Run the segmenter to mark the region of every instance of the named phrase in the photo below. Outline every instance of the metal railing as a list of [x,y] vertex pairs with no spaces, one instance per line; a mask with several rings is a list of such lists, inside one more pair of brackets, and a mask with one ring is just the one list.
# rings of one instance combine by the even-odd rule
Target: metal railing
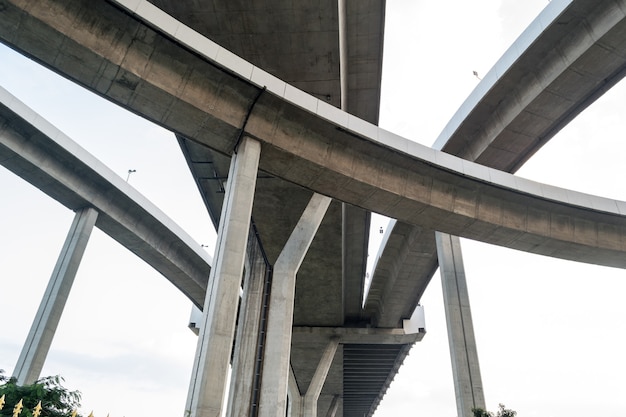
[[[23,403],[23,399],[20,399],[18,403],[13,407],[13,412],[12,417],[20,417],[25,409]],[[46,417],[44,412],[42,415],[42,407],[40,400],[37,405],[32,409],[32,417]],[[0,397],[0,410],[4,409],[5,401],[5,394]],[[69,416],[70,417],[77,417],[77,411],[75,408]],[[88,417],[94,417],[92,410]]]

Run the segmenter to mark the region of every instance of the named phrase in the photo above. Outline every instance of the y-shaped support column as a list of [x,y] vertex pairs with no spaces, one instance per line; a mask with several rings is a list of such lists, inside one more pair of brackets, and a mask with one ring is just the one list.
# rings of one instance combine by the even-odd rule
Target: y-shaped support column
[[[292,403],[290,417],[317,417],[317,406],[319,397],[333,360],[338,347],[338,339],[331,339],[326,348],[318,365],[305,395],[301,395],[298,389],[296,380],[292,370],[290,371],[289,380],[289,395]],[[334,405],[332,403],[330,409],[333,410]],[[333,403],[337,402],[333,399]]]
[[269,417],[284,416],[286,411],[287,392],[290,367],[290,356],[296,277],[297,272],[322,220],[331,201],[329,197],[314,194],[282,251],[275,264],[271,291],[270,306],[268,318],[266,346],[260,401],[259,417]]
[[58,259],[38,310],[20,355],[13,374],[17,379],[18,385],[33,384],[39,377],[41,372],[73,283],[84,252],[98,215],[97,210],[90,208],[85,208],[77,212]]
[[444,301],[456,397],[458,417],[469,417],[473,415],[472,408],[485,408],[485,403],[475,338],[474,334],[468,293],[459,237],[436,232],[436,240]]
[[335,417],[339,408],[339,401],[340,397],[339,395],[335,395],[332,400],[326,415],[326,417]]
[[303,407],[304,409],[303,417],[317,417],[317,406],[319,397],[334,357],[338,346],[338,340],[330,340],[326,348],[322,357],[316,369],[315,373],[304,397]]
[[245,136],[239,145],[238,152],[232,156],[227,188],[221,215],[216,250],[214,258],[215,264],[211,270],[204,305],[203,314],[187,403],[187,409],[192,417],[220,417],[223,404],[233,342],[240,286],[242,275],[255,188],[261,147],[259,142]]
[[290,367],[289,377],[288,384],[288,393],[289,405],[286,416],[290,417],[300,417],[303,410],[303,398],[299,389],[297,381],[292,367]]

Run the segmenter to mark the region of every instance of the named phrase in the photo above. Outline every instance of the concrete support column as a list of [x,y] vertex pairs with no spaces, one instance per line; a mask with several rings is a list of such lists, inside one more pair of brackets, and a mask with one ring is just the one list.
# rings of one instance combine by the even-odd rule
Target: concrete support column
[[289,377],[288,384],[288,390],[289,406],[287,412],[287,417],[301,417],[303,412],[303,398],[300,391],[298,386],[297,381],[293,372],[293,368],[290,367]]
[[485,403],[475,338],[473,328],[469,298],[461,251],[460,241],[458,237],[436,232],[436,240],[446,316],[450,350],[457,405],[457,417],[469,417],[473,415],[472,408],[485,408]]
[[326,415],[326,417],[335,417],[337,412],[339,408],[339,401],[340,397],[339,395],[335,395],[332,400],[331,404],[328,411]]
[[[339,344],[338,339],[331,339],[328,344],[321,358],[305,395],[301,395],[295,377],[290,367],[288,392],[291,403],[289,417],[317,417],[317,405],[320,394],[329,371]],[[328,413],[336,413],[337,403],[338,397],[335,397]]]
[[232,349],[241,280],[242,276],[261,147],[259,142],[244,136],[237,151],[232,157],[227,187],[221,215],[213,267],[210,273],[200,329],[186,409],[190,412],[190,417],[219,417],[222,411]]
[[331,201],[330,197],[314,194],[282,251],[275,264],[271,290],[270,308],[268,317],[267,334],[260,401],[259,417],[269,417],[284,416],[286,412],[287,391],[290,368],[290,354],[295,294],[296,274],[324,216]]
[[227,413],[226,415],[236,417],[250,415],[257,355],[259,343],[260,317],[264,293],[265,278],[267,269],[264,257],[256,237],[251,230],[248,240],[248,254],[246,262],[242,302],[240,309],[232,366]]
[[316,369],[315,373],[304,397],[303,412],[304,410],[303,417],[317,417],[317,407],[318,399],[330,368],[338,346],[338,340],[334,339],[329,341],[329,342]]
[[92,230],[99,213],[91,207],[77,211],[38,310],[20,355],[13,374],[17,378],[18,385],[33,384],[39,377],[59,322]]

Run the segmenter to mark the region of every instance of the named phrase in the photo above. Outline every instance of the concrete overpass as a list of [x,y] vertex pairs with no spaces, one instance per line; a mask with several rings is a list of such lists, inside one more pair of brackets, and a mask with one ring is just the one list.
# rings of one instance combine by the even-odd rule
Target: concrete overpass
[[163,275],[179,290],[200,307],[206,291],[211,258],[193,239],[154,205],[95,158],[57,129],[5,90],[0,89],[0,164],[24,179],[76,213],[74,220],[62,249],[13,374],[20,384],[31,384],[39,378],[73,283],[74,278],[94,225],[99,228]]
[[[188,41],[182,51],[168,41],[173,34],[195,36],[183,27],[157,13],[152,16],[149,6],[141,2],[149,26],[143,26],[115,8],[99,4],[104,21],[94,24],[101,16],[82,26],[77,18],[89,20],[84,16],[59,13],[67,18],[54,23],[39,14],[39,23],[52,32],[36,41],[49,41],[55,45],[33,45],[29,52],[102,94],[178,132],[181,139],[208,144],[219,153],[230,155],[242,131],[264,142],[260,168],[271,178],[261,178],[259,182],[280,178],[367,209],[371,209],[423,227],[563,257],[575,257],[577,250],[586,252],[588,262],[619,262],[621,248],[617,245],[602,246],[608,241],[618,242],[621,230],[619,203],[601,199],[594,202],[607,210],[598,223],[587,217],[588,212],[574,206],[587,206],[591,197],[546,188],[467,163],[419,147],[332,108],[322,101],[305,96],[274,78],[206,42],[197,44]],[[124,21],[140,36],[135,45],[126,44],[125,55],[106,47],[106,33],[117,25],[107,25],[106,18],[114,15]],[[407,188],[417,185],[431,197],[425,204],[421,195],[406,194]],[[84,67],[76,65],[76,56],[98,56],[96,65],[87,61]],[[27,30],[6,35],[12,43],[25,41],[19,37],[31,32]],[[528,230],[527,221],[539,217],[542,230]],[[167,36],[151,31],[150,27],[156,25],[173,30]],[[580,226],[589,231],[592,237],[576,243],[566,241],[582,238]],[[168,79],[159,76],[177,74],[177,70],[183,70],[187,76]],[[399,178],[402,189],[383,189]],[[539,205],[530,196],[533,192],[543,196]],[[171,79],[182,80],[179,91],[171,83]],[[109,39],[125,42],[120,32]],[[85,49],[76,42],[84,37],[87,41]],[[210,134],[197,127],[212,125]],[[456,198],[439,200],[435,197],[451,195]],[[264,85],[268,89],[259,96],[259,87]],[[212,79],[203,79],[198,74],[210,74]],[[372,171],[372,166],[381,161],[380,168]],[[37,22],[29,19],[21,28]],[[490,183],[512,188],[489,187]],[[199,52],[207,52],[206,58],[198,57]],[[38,17],[36,7],[28,11]],[[312,114],[322,115],[326,120],[319,119]],[[571,203],[562,207],[557,202]],[[564,212],[553,211],[559,206]],[[507,223],[522,218],[522,222]],[[205,61],[214,56],[215,62]]]
[[[623,34],[626,29],[624,14],[618,4],[607,2],[553,1],[537,18],[505,53],[484,78],[451,119],[435,142],[433,148],[503,171],[514,172],[570,121],[625,76],[626,48],[623,42]],[[403,318],[409,317],[438,266],[433,232],[399,222],[394,222],[373,278],[365,309],[376,318],[381,326],[393,325]],[[379,308],[384,305],[384,312]]]
[[99,214],[95,225],[162,274],[195,304],[201,307],[210,271],[211,257],[191,237],[154,205],[93,156],[5,90],[0,87],[0,164],[21,177],[71,210],[78,211],[86,207],[95,208]]

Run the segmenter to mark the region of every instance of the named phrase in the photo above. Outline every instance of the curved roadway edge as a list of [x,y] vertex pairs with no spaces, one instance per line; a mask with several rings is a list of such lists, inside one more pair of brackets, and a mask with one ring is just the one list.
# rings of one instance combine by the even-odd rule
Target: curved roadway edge
[[[273,81],[267,88],[272,94],[264,94],[250,114],[245,132],[263,142],[263,168],[272,174],[343,201],[414,224],[457,235],[541,254],[615,266],[626,266],[626,260],[622,258],[626,204],[536,183],[451,156],[411,142],[343,112],[276,79],[255,80],[254,74],[261,70],[219,48],[214,55],[215,64],[240,75],[232,78],[219,77],[217,87],[234,89],[232,98],[224,100],[208,88],[204,88],[212,102],[221,103],[221,109],[206,108],[205,112],[237,129],[242,125],[233,119],[249,108],[241,105],[250,102],[250,82]],[[170,31],[170,35],[184,44],[177,34],[185,30],[183,25],[144,2],[136,7],[141,19]],[[230,152],[238,136],[207,139],[196,136],[200,141],[223,152]],[[188,46],[199,51],[215,44],[206,40]],[[145,73],[154,82],[163,82],[152,75]]]
[[0,87],[0,164],[21,177],[70,209],[77,210],[86,207],[94,207],[99,213],[96,226],[142,259],[162,274],[198,306],[202,308],[212,258],[191,237],[154,205],[89,153],[5,90]]
[[[514,172],[564,126],[626,75],[626,45],[623,41],[626,28],[625,2],[589,0],[555,0],[548,5],[496,63],[461,106],[435,142],[434,148],[497,169]],[[386,252],[379,253],[379,262],[375,268],[371,292],[365,306],[368,313],[382,326],[389,326],[410,315],[438,266],[433,231],[419,230],[414,226],[392,221],[386,230],[393,230],[388,243],[382,242]],[[417,240],[406,238],[417,234],[426,236]],[[407,294],[412,294],[412,302],[408,302]],[[398,261],[407,258],[406,264]]]
[[434,148],[507,172],[514,172],[569,122],[623,78],[626,74],[626,45],[623,38],[626,28],[626,2],[601,0],[560,0],[551,2],[505,53],[465,101],[435,142]]
[[[104,96],[158,123],[223,153],[231,154],[242,132],[261,141],[263,146],[260,168],[266,172],[336,199],[412,224],[471,239],[545,255],[610,266],[625,267],[626,203],[569,191],[529,181],[416,144],[348,114],[280,81],[216,45],[144,1],[135,1],[137,16],[131,16],[110,4],[75,0],[69,8],[57,2],[42,1],[28,4],[28,13],[8,4],[0,34],[3,40]],[[267,88],[251,110],[261,84]],[[159,26],[167,36],[149,29]],[[39,34],[35,43],[33,33]]]
[[[28,14],[9,3],[5,12],[7,18],[0,23],[0,36],[3,40],[90,89],[174,131],[228,155],[242,132],[257,138],[263,142],[261,169],[326,195],[423,227],[541,254],[616,266],[625,266],[626,204],[541,185],[416,145],[334,108],[272,77],[219,47],[142,1],[128,2],[147,25],[114,7],[99,2],[73,1],[69,7],[63,3],[42,1],[28,4]],[[248,114],[261,85],[268,89]],[[164,28],[157,33],[152,27]]]

